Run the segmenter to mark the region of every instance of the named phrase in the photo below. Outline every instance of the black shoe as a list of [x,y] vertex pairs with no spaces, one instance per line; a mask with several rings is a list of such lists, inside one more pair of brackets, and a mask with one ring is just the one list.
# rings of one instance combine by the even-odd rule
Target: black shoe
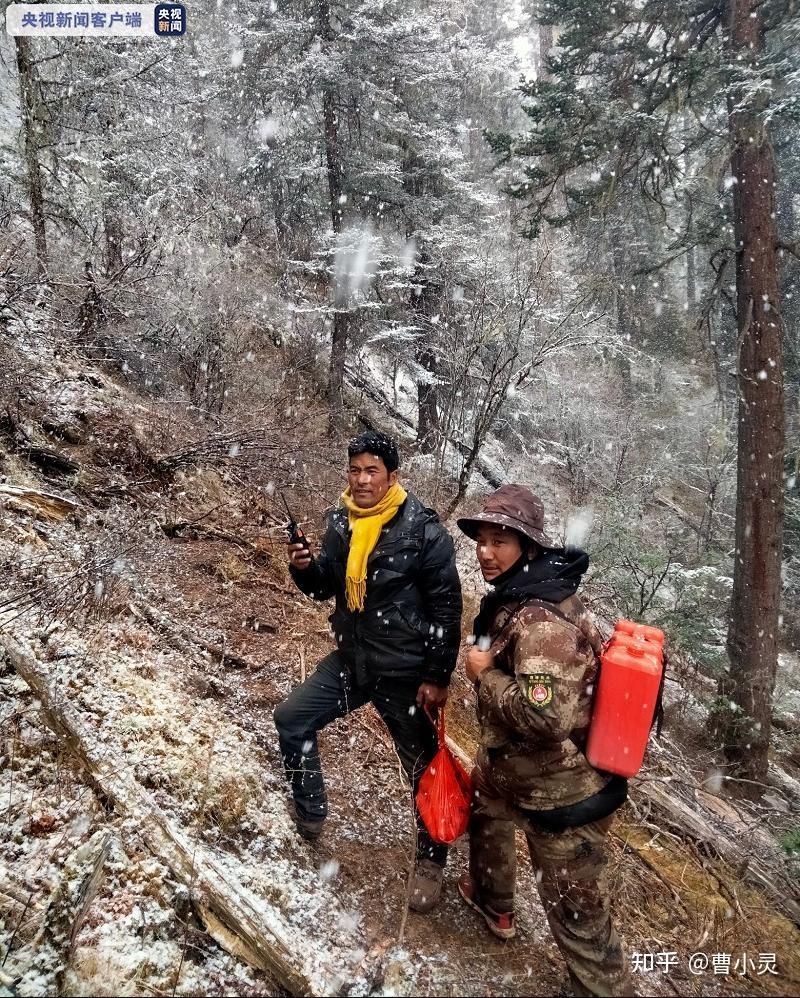
[[312,842],[316,842],[322,834],[325,819],[312,820],[302,817],[295,806],[294,811],[294,818],[298,834],[307,841]]

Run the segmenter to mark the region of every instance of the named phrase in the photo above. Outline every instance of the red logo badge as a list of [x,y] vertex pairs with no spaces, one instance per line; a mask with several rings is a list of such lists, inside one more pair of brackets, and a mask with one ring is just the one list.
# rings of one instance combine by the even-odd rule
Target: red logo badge
[[537,708],[542,708],[547,706],[553,699],[553,680],[550,674],[534,674],[525,677],[527,688],[527,698],[530,704]]

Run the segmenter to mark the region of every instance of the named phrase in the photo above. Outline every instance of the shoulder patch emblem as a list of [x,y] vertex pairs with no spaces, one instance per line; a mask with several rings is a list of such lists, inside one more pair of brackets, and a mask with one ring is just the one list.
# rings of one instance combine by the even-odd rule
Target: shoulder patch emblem
[[525,676],[527,698],[532,706],[539,709],[546,707],[552,702],[553,696],[553,682],[552,675],[548,674],[533,674]]

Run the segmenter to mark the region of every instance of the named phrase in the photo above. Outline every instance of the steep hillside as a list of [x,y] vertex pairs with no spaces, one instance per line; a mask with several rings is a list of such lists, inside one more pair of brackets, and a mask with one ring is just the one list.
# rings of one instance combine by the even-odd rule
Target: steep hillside
[[[3,338],[0,543],[3,573],[0,685],[3,773],[0,786],[0,984],[5,994],[343,994],[558,994],[566,978],[537,899],[531,865],[520,855],[519,937],[506,945],[487,935],[457,899],[454,883],[466,857],[460,842],[447,868],[445,900],[429,918],[407,912],[405,883],[414,848],[409,794],[382,723],[370,707],[336,724],[321,739],[332,799],[330,826],[314,848],[293,832],[271,716],[275,704],[312,668],[330,644],[325,609],[301,598],[287,576],[279,492],[284,488],[315,538],[321,511],[340,489],[338,452],[313,409],[284,409],[213,423],[179,399],[139,394],[114,367],[91,362],[41,325],[14,323]],[[720,776],[702,724],[714,689],[684,662],[668,682],[668,726],[617,825],[612,847],[613,894],[624,943],[637,957],[636,988],[647,994],[795,994],[800,986],[799,941],[789,859],[777,842],[795,827],[799,788],[791,773],[791,731],[765,803],[749,805]],[[475,746],[471,690],[461,677],[456,682],[448,713],[451,735],[467,753]],[[459,542],[470,607],[480,597],[465,545]],[[421,463],[412,485],[424,492],[431,486]],[[688,964],[695,953],[706,954],[706,966]]]

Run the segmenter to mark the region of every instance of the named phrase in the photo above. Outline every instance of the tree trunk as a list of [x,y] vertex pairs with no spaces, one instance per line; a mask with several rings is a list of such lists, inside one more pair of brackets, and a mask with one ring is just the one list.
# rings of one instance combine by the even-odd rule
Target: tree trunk
[[91,262],[87,259],[84,263],[84,270],[86,285],[85,295],[79,307],[77,316],[81,342],[85,347],[92,348],[97,345],[97,332],[104,317],[104,309],[102,297],[98,290]]
[[[331,84],[326,83],[322,93],[324,137],[332,230],[336,236],[341,232],[343,211],[342,205],[343,175],[339,137],[339,124],[336,93]],[[347,303],[342,301],[339,289],[334,288],[334,312],[328,386],[327,393],[330,410],[329,428],[332,433],[340,420],[343,409],[343,386],[350,316],[347,310]],[[316,0],[317,31],[325,46],[334,41],[329,0]]]
[[[731,671],[720,681],[720,693],[737,708],[722,715],[725,753],[743,777],[760,782],[766,778],[771,728],[771,707],[777,665],[783,519],[784,398],[775,205],[776,171],[763,105],[755,106],[746,82],[729,97],[729,128],[732,150],[734,232],[737,251],[736,268],[738,331],[738,454],[734,576],[727,644]],[[730,34],[733,52],[743,69],[764,49],[761,9],[757,0],[729,0]]]
[[[544,223],[539,237],[536,242],[536,252],[539,278],[538,283],[539,293],[541,297],[541,307],[534,323],[537,337],[542,340],[546,338],[548,333],[548,325],[546,314],[555,297],[552,251],[555,240],[548,224]],[[554,36],[553,25],[538,23],[538,52],[535,61],[537,79],[543,82],[549,81],[553,78],[546,64],[553,46]],[[553,205],[563,205],[564,181],[563,176],[557,182],[553,197]],[[549,159],[545,159],[545,165],[549,165]],[[537,14],[540,7],[537,3]]]
[[538,28],[538,52],[537,75],[540,80],[546,81],[552,78],[547,66],[547,60],[553,46],[553,25],[540,24]]
[[432,328],[430,321],[439,306],[441,292],[438,283],[430,275],[430,256],[423,248],[419,254],[419,262],[415,283],[419,291],[412,295],[411,305],[422,328],[422,332],[415,345],[415,359],[427,375],[417,379],[418,414],[417,429],[417,440],[421,453],[433,453],[437,447],[439,430],[437,372],[437,358],[431,339]]
[[42,182],[39,158],[39,143],[38,138],[41,124],[36,117],[36,101],[34,71],[30,50],[30,40],[23,36],[17,36],[15,40],[16,56],[19,79],[24,141],[24,153],[38,276],[40,280],[46,280],[48,263]]
[[107,195],[103,206],[103,218],[105,242],[104,265],[104,273],[107,280],[121,271],[123,263],[122,254],[122,245],[124,233],[121,217],[110,201],[110,196]]
[[[612,226],[610,232],[610,241],[615,290],[616,329],[618,341],[623,344],[628,343],[635,339],[634,309],[633,296],[630,290],[630,274],[631,266],[626,254],[623,234]],[[622,393],[625,398],[630,398],[633,392],[630,359],[619,349],[614,347],[611,357],[619,377]]]
[[105,112],[104,146],[101,159],[102,203],[102,210],[104,237],[104,277],[108,280],[123,270],[123,241],[125,232],[119,197],[125,185],[116,162],[116,147],[117,131],[121,118],[117,95],[110,95]]
[[430,342],[420,341],[416,349],[416,360],[432,380],[419,379],[417,383],[418,409],[417,439],[421,453],[434,453],[438,443],[439,423],[437,403],[438,397],[438,388],[436,380],[437,368],[436,355]]
[[695,248],[691,246],[687,249],[686,260],[686,299],[687,309],[690,319],[694,317],[697,299],[696,294],[696,265]]
[[327,397],[330,410],[329,430],[333,433],[341,418],[344,406],[344,397],[343,388],[350,315],[346,312],[337,310],[334,314],[333,323],[331,351]]
[[116,201],[120,188],[117,183],[118,177],[113,146],[113,136],[117,121],[116,115],[107,123],[108,144],[102,159],[103,204],[102,208],[104,239],[104,257],[103,266],[105,279],[109,280],[121,273],[123,266],[123,251],[124,227],[120,207]]
[[[696,280],[696,256],[695,247],[691,243],[694,231],[693,216],[694,208],[693,197],[688,185],[691,175],[691,160],[688,151],[683,156],[684,173],[687,183],[687,188],[684,194],[684,205],[686,217],[686,234],[689,244],[686,255],[686,305],[689,321],[694,321],[697,303]],[[685,115],[683,120],[684,124],[684,131],[688,138],[687,116]]]
[[[787,440],[796,442],[793,461],[791,452],[787,456],[787,474],[797,476],[800,464],[800,293],[800,258],[785,250],[782,254],[782,265],[781,274],[782,322],[785,333],[786,354],[785,359],[785,377],[787,424]],[[788,144],[777,152],[777,168],[780,182],[776,191],[778,232],[782,243],[792,244],[795,240],[800,218],[795,208],[795,192],[800,186],[800,163],[797,156],[800,151],[800,141]]]
[[[695,318],[697,302],[696,254],[695,245],[689,245],[686,254],[686,306],[687,316],[690,322],[694,322]],[[691,193],[687,190],[684,200],[687,222],[687,237],[691,241],[693,229],[691,222],[694,207]],[[684,161],[687,178],[689,173],[689,158],[687,154]]]

